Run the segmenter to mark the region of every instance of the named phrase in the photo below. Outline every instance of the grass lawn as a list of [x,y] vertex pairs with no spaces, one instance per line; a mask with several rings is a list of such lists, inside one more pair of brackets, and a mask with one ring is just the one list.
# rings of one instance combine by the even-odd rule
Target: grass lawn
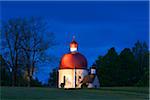
[[60,89],[50,88],[36,88],[18,87],[1,87],[1,91],[0,96],[1,94],[1,98],[0,100],[56,100],[54,99],[59,100],[149,100],[149,89],[144,87],[102,87],[99,89],[87,89],[69,90]]

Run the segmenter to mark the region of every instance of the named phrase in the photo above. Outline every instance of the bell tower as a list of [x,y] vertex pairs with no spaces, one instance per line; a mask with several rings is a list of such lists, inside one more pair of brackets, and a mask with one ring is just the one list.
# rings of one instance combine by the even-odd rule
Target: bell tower
[[96,65],[94,63],[91,68],[91,74],[94,74],[95,76],[96,72]]

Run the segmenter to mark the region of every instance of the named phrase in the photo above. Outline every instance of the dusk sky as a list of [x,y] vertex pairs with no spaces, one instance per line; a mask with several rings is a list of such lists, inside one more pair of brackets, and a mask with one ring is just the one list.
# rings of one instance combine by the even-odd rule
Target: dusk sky
[[36,75],[41,81],[46,82],[50,72],[52,68],[58,67],[61,56],[69,51],[69,43],[72,39],[72,37],[74,34],[79,45],[79,51],[87,58],[88,62],[88,66],[91,66],[98,56],[106,54],[109,48],[114,47],[118,53],[124,48],[127,47],[131,48],[137,40],[144,41],[148,44],[149,42],[149,13],[148,2],[133,2],[129,1],[123,2],[116,1],[110,2],[111,1],[104,2],[100,1],[94,2],[80,2],[82,1],[76,2],[52,2],[48,1],[42,2],[35,2],[29,1],[31,2],[1,2],[2,12],[1,19],[6,20],[10,18],[23,17],[31,17],[31,16],[44,18],[48,24],[48,29],[50,32],[54,32],[56,42],[60,45],[58,45],[49,50],[50,53],[58,58],[58,61],[52,64],[44,66],[38,69]]

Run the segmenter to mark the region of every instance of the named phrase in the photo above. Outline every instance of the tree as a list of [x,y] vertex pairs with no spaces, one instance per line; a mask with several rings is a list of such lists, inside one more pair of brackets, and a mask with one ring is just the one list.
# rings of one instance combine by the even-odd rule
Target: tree
[[117,63],[118,59],[118,55],[116,51],[115,52],[115,48],[110,48],[112,49],[109,49],[106,55],[105,54],[103,58],[102,56],[96,61],[96,65],[98,69],[98,76],[100,79],[101,85],[104,86],[115,86],[117,81],[117,75],[118,77],[117,73],[118,61]]
[[129,48],[124,48],[119,55],[117,53],[114,48],[109,49],[106,55],[98,57],[98,60],[96,60],[96,64],[98,68],[98,76],[100,80],[102,86],[149,86],[149,53],[147,44],[144,41],[144,43],[137,41],[132,49],[132,50]]
[[28,86],[30,86],[30,82],[32,79],[32,78],[35,68],[36,67],[42,64],[50,62],[51,59],[50,56],[47,56],[47,50],[53,46],[55,45],[54,40],[54,35],[46,30],[47,29],[47,25],[44,20],[40,18],[35,18],[33,17],[28,19],[22,18],[17,18],[8,20],[7,22],[3,24],[3,28],[2,32],[3,36],[3,53],[5,54],[5,58],[7,58],[7,61],[9,65],[12,69],[13,75],[13,83],[11,84],[15,85],[19,82],[16,81],[19,79],[19,73],[23,73],[21,75],[22,78],[24,72],[27,72],[28,80]]
[[137,73],[137,69],[136,68],[134,56],[130,49],[128,48],[126,48],[122,50],[119,56],[120,68],[119,66],[120,70],[119,68],[120,72],[117,74],[122,77],[119,78],[120,82],[119,82],[120,84],[118,85],[123,86],[133,86],[137,81],[136,77]]
[[139,81],[138,83],[137,81],[137,85],[140,86],[140,85],[142,86],[146,85],[144,86],[148,86],[149,82],[150,81],[146,81],[144,80],[149,80],[149,74],[147,74],[149,71],[149,52],[147,44],[144,42],[143,43],[139,41],[137,41],[132,49],[132,51],[134,55],[136,61],[137,71],[138,71],[137,78]]
[[3,25],[2,32],[2,36],[3,40],[2,47],[3,51],[2,52],[4,53],[4,57],[7,59],[5,59],[7,63],[12,70],[12,84],[13,86],[17,84],[18,78],[19,77],[17,73],[18,72],[19,62],[18,63],[20,53],[20,49],[19,42],[21,41],[20,39],[22,30],[21,32],[21,29],[22,21],[19,19],[12,19],[14,20],[9,20],[5,23],[1,25]]
[[11,73],[9,67],[6,62],[4,58],[3,59],[2,55],[0,55],[0,66],[1,64],[0,69],[0,78],[1,76],[0,81],[1,79],[0,84],[2,86],[9,86],[11,83],[10,84],[11,80]]
[[143,71],[143,70],[148,69],[148,55],[149,53],[147,44],[145,43],[146,42],[142,43],[138,41],[137,41],[132,49],[132,51],[137,62],[137,63],[140,73],[144,74]]
[[48,82],[50,87],[57,87],[58,79],[58,72],[57,68],[55,68],[51,71],[53,72],[50,72],[50,76]]
[[[38,66],[38,64],[48,62],[52,59],[50,57],[46,55],[46,50],[55,45],[54,41],[54,37],[53,33],[50,33],[46,31],[45,26],[46,28],[46,23],[41,19],[40,18],[36,19],[34,18],[32,18],[28,20],[27,21],[25,25],[28,25],[24,27],[24,31],[21,38],[23,40],[20,43],[21,48],[23,51],[24,59],[22,60],[26,61],[25,63],[25,67],[27,71],[28,75],[28,82],[29,80],[28,86],[30,86],[30,82],[32,79],[33,73],[35,69],[35,66]],[[46,37],[49,36],[48,38]]]

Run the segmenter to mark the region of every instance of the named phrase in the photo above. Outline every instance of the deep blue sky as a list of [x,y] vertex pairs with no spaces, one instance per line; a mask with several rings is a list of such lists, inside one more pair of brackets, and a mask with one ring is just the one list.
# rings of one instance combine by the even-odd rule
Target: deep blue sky
[[69,41],[71,41],[73,34],[76,36],[76,39],[79,44],[79,52],[85,55],[88,61],[88,67],[96,60],[99,55],[104,55],[110,47],[115,47],[118,54],[123,48],[127,47],[131,48],[137,40],[144,41],[149,42],[148,40],[149,28],[148,24],[149,20],[148,17],[149,13],[148,9],[148,2],[131,2],[127,1],[123,2],[117,1],[118,2],[113,1],[101,2],[103,1],[91,2],[62,2],[33,2],[29,2],[1,2],[2,11],[1,16],[2,20],[6,20],[10,18],[21,17],[28,17],[32,16],[39,17],[43,17],[47,21],[49,26],[48,30],[55,33],[56,41],[60,44],[49,51],[49,52],[59,58],[55,63],[50,65],[46,65],[38,69],[37,75],[41,81],[46,81],[49,76],[48,74],[53,67],[58,67],[60,58],[62,55],[68,52]]

